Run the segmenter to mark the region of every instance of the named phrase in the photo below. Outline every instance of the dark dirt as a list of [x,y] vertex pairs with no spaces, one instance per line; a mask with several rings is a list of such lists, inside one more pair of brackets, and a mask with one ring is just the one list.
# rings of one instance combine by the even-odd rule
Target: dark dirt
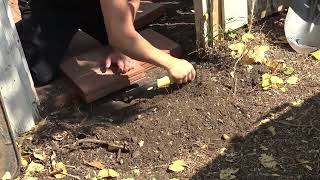
[[[293,52],[287,44],[274,43],[278,37],[283,36],[283,19],[286,14],[278,14],[254,25],[253,31],[259,42],[270,45],[271,50],[269,54],[270,59],[281,59],[296,69],[296,73],[301,79],[298,85],[290,85],[286,93],[276,90],[263,91],[260,87],[260,76],[268,70],[259,65],[254,65],[250,73],[245,71],[245,67],[239,66],[236,75],[238,79],[237,93],[234,94],[234,79],[229,75],[235,62],[230,56],[230,52],[226,45],[227,41],[221,42],[213,51],[211,55],[198,57],[195,44],[194,18],[192,12],[192,1],[179,1],[167,1],[167,14],[158,21],[151,25],[153,29],[180,43],[185,50],[186,59],[193,61],[196,65],[198,75],[196,81],[184,86],[175,86],[171,89],[136,100],[129,104],[111,101],[109,97],[88,105],[75,105],[53,110],[45,115],[48,123],[34,134],[32,141],[26,139],[23,148],[27,150],[38,148],[45,149],[49,155],[55,150],[58,160],[68,165],[68,173],[83,179],[90,173],[92,178],[98,170],[88,166],[84,163],[96,160],[100,161],[108,168],[112,168],[118,171],[122,178],[136,177],[134,179],[169,179],[175,177],[181,179],[219,179],[220,170],[231,168],[240,168],[235,175],[240,179],[250,178],[255,179],[300,179],[313,178],[317,179],[320,172],[320,139],[319,135],[320,127],[319,117],[320,109],[319,82],[319,64],[310,57]],[[97,139],[125,146],[128,150],[110,152],[105,145],[85,143],[73,147],[73,143],[84,138]],[[169,163],[178,159],[184,159],[188,165],[185,171],[178,173],[174,173],[167,170]],[[264,167],[260,164],[259,157],[264,153],[271,156],[278,162],[277,168],[272,170]],[[300,107],[291,107],[291,101],[304,100]],[[259,121],[269,118],[269,123],[259,126]],[[272,135],[267,127],[275,127],[276,134]],[[231,140],[221,140],[223,134],[230,136]],[[218,152],[223,148],[227,148],[225,156]],[[61,140],[54,140],[57,135],[63,135]],[[135,168],[140,170],[140,176],[134,173]],[[41,162],[49,168],[50,162]],[[39,176],[47,178],[48,172]],[[138,145],[143,141],[143,147]]]

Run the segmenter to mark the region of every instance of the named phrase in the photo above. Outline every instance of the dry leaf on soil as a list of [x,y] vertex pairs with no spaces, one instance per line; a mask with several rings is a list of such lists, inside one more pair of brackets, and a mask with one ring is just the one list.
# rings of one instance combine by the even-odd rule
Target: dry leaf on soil
[[7,173],[6,171],[2,178],[2,180],[8,180],[12,179],[12,177],[11,173],[7,171]]
[[180,172],[184,170],[185,168],[186,166],[187,168],[186,162],[185,164],[184,160],[175,160],[177,161],[173,161],[169,166],[168,169],[174,172]]
[[224,170],[221,170],[220,173],[220,179],[223,180],[231,180],[236,178],[235,174],[240,170],[237,168],[238,169],[228,168]]
[[232,32],[230,32],[229,34],[228,32],[228,37],[232,39],[235,39],[237,35],[238,34],[236,34]]
[[144,141],[142,140],[140,140],[138,144],[141,148],[142,147],[144,146]]
[[253,50],[249,51],[248,55],[249,57],[249,58],[253,59],[255,63],[257,63],[266,64],[267,62],[266,52],[270,50],[270,47],[265,45],[260,45],[262,46],[255,46]]
[[53,171],[58,173],[53,174],[55,175],[54,176],[55,178],[60,179],[64,178],[67,174],[67,170],[65,164],[61,162],[58,162],[58,164],[57,162],[53,168]]
[[281,88],[284,84],[284,82],[280,77],[272,75],[268,73],[266,73],[262,75],[262,80],[261,85],[264,90],[268,90],[270,88],[276,89]]
[[22,156],[21,157],[21,164],[23,168],[27,168],[27,167],[29,163],[26,159],[26,157]]
[[299,100],[291,102],[291,106],[296,108],[301,107],[304,102],[303,100]]
[[141,173],[139,169],[134,169],[133,172],[135,176],[140,176]]
[[267,129],[271,132],[271,133],[274,137],[276,134],[276,132],[275,127],[271,126]]
[[318,50],[312,53],[311,54],[316,60],[320,60],[320,50]]
[[264,119],[260,121],[258,126],[260,126],[268,123],[272,121],[269,119]]
[[290,67],[286,67],[283,71],[284,74],[289,76],[293,74],[295,71],[295,69],[293,67],[289,66]]
[[46,159],[46,155],[45,152],[41,149],[37,149],[33,150],[33,156],[37,159],[42,160],[42,161]]
[[296,85],[300,79],[296,76],[293,76],[289,77],[286,81],[288,84],[292,85]]
[[92,167],[94,167],[98,169],[100,169],[100,170],[105,168],[104,164],[102,162],[98,161],[95,160],[95,161],[90,162],[86,162],[86,164]]
[[261,154],[261,156],[259,158],[260,162],[265,168],[274,169],[276,168],[277,164],[277,163],[274,159],[272,155],[268,156],[270,155],[265,154]]
[[36,163],[32,161],[28,166],[26,170],[26,175],[28,176],[33,173],[38,173],[43,171],[44,170],[44,166],[42,164]]
[[119,173],[112,169],[103,169],[98,172],[98,176],[96,177],[101,178],[114,178],[119,176]]
[[243,54],[247,53],[249,51],[246,48],[244,43],[235,43],[237,44],[233,44],[229,45],[229,49],[231,49],[232,50],[231,55],[234,59],[240,58]]

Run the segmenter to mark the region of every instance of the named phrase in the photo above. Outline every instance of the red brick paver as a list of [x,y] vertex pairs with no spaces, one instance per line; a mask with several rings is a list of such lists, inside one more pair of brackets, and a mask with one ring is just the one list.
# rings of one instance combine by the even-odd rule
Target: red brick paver
[[[135,68],[126,74],[120,75],[115,74],[109,69],[105,71],[101,69],[101,62],[104,62],[106,58],[110,52],[107,47],[96,49],[75,57],[68,58],[61,66],[62,71],[67,75],[78,88],[80,92],[81,97],[88,103],[96,100],[111,93],[115,92],[139,81],[144,78],[145,73],[149,70],[153,68],[154,66],[142,62],[138,62]],[[150,29],[148,29],[141,32],[141,35],[147,39],[151,44],[160,49],[177,57],[182,56],[182,50],[180,46],[171,40],[154,31]]]

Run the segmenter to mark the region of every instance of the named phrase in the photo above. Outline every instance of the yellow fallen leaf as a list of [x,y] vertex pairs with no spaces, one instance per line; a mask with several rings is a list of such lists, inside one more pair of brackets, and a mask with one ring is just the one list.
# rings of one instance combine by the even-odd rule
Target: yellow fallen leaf
[[271,120],[267,118],[268,119],[264,119],[259,122],[259,126],[266,124],[270,122],[271,122]]
[[227,151],[227,148],[224,147],[219,150],[219,154],[223,156],[227,153],[224,152]]
[[296,85],[300,79],[296,76],[293,76],[289,77],[286,81],[288,84],[292,85]]
[[41,149],[37,149],[33,150],[33,156],[37,159],[41,160],[45,160],[46,159],[46,155],[44,151]]
[[228,168],[224,170],[221,170],[220,173],[220,179],[223,180],[231,180],[236,178],[235,174],[240,170],[237,168],[238,169]]
[[241,38],[243,42],[245,42],[246,43],[251,41],[255,39],[255,37],[249,32],[244,34],[243,34],[242,38]]
[[232,39],[235,39],[237,35],[238,34],[236,34],[232,32],[230,32],[229,34],[228,32],[228,37]]
[[240,57],[244,54],[248,52],[244,43],[235,43],[237,44],[233,44],[229,45],[229,49],[231,49],[232,50],[231,55],[234,59],[236,59]]
[[27,168],[28,164],[29,164],[27,160],[22,156],[21,157],[21,163],[22,167]]
[[267,129],[271,132],[271,133],[274,137],[276,134],[276,132],[275,127],[271,126]]
[[98,172],[98,176],[96,177],[101,178],[114,178],[119,176],[119,173],[112,169],[103,169]]
[[38,173],[43,171],[44,170],[44,166],[42,164],[36,163],[32,161],[28,166],[26,170],[26,175],[28,176],[32,173],[36,173],[34,172]]
[[289,66],[290,67],[286,67],[283,71],[284,74],[290,76],[288,75],[292,75],[294,73],[295,69],[293,67]]
[[170,178],[172,179],[168,179],[171,180],[180,180],[177,178]]
[[2,180],[8,180],[12,179],[12,176],[10,172],[6,171],[2,178]]
[[268,89],[271,85],[270,82],[270,78],[273,76],[271,74],[267,73],[266,73],[262,75],[262,80],[261,85],[264,90]]
[[173,161],[169,166],[168,169],[174,172],[180,172],[184,170],[187,165],[186,164],[184,161],[185,160],[175,160],[177,161]]
[[284,82],[280,77],[276,76],[271,76],[270,80],[271,84],[271,86],[273,89],[277,89],[282,87],[284,83]]
[[104,169],[106,167],[101,163],[103,162],[98,161],[94,160],[96,161],[93,161],[85,164],[89,164],[88,165],[96,168],[102,170],[100,169]]
[[320,60],[320,50],[318,50],[312,53],[311,54],[316,60]]
[[284,87],[280,88],[281,91],[285,93],[286,91],[287,93],[288,89]]
[[140,176],[140,170],[138,169],[134,169],[133,172],[135,176]]
[[144,141],[142,140],[140,140],[138,144],[141,148],[142,147],[144,146]]
[[253,59],[255,63],[259,63],[263,64],[267,63],[266,52],[270,50],[269,46],[263,45],[261,46],[255,46],[253,50],[249,51],[248,55],[249,57],[249,58]]
[[54,177],[58,179],[60,179],[64,178],[67,174],[67,170],[65,164],[61,162],[58,162],[58,164],[57,162],[53,168],[54,172],[55,171],[59,173],[54,174]]
[[134,180],[134,178],[124,178],[126,179],[121,179],[124,180]]
[[291,106],[296,108],[301,107],[304,102],[303,100],[299,100],[291,102]]
[[260,162],[265,168],[274,169],[276,168],[277,164],[277,163],[272,156],[272,155],[270,156],[266,154],[261,154],[261,156],[259,158]]

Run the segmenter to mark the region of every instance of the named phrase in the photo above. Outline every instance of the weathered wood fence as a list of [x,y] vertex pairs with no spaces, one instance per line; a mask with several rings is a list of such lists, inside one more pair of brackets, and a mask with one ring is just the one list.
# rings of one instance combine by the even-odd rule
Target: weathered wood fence
[[252,11],[255,20],[258,20],[272,14],[283,10],[289,6],[290,0],[193,0],[194,4],[195,14],[195,20],[197,36],[197,43],[200,48],[206,48],[214,46],[215,39],[219,39],[220,35],[225,32],[236,29],[245,25],[248,24],[248,21],[251,17]]

